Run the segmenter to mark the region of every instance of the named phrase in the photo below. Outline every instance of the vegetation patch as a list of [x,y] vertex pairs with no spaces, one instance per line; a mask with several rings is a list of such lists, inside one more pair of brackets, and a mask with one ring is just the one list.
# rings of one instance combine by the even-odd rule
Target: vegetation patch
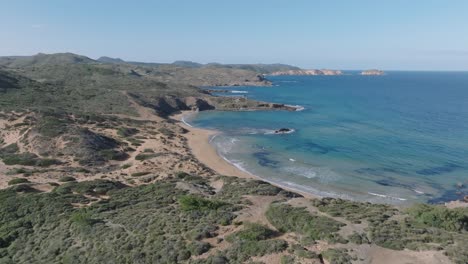
[[358,259],[352,256],[348,254],[348,250],[346,249],[329,249],[323,252],[322,251],[323,258],[328,260],[331,264],[349,264],[353,263],[351,262]]
[[277,236],[279,234],[278,233],[260,224],[254,223],[246,223],[244,226],[243,230],[237,232],[227,237],[228,242],[233,242],[238,240],[243,241],[257,241],[269,239]]
[[394,215],[398,213],[397,209],[389,205],[381,204],[377,204],[357,202],[347,200],[331,198],[324,198],[322,199],[316,199],[312,200],[312,204],[316,207],[322,212],[326,213],[334,217],[343,217],[348,220],[354,223],[361,223],[363,219],[371,223],[374,222],[380,222],[384,221]]
[[229,205],[225,202],[219,201],[220,200],[215,200],[207,199],[192,195],[184,195],[179,198],[179,202],[182,209],[183,210],[187,211],[191,211],[198,210],[196,211],[211,210],[216,210],[224,206]]
[[59,181],[60,182],[73,182],[77,180],[74,178],[75,177],[70,176],[64,176],[60,178]]
[[14,179],[13,179],[9,181],[8,180],[8,185],[13,185],[25,183],[29,183],[30,181],[28,179],[24,178],[16,178]]
[[151,173],[151,172],[144,171],[142,172],[136,172],[131,174],[131,176],[135,177],[139,177],[147,175]]
[[122,127],[117,130],[117,135],[118,135],[125,138],[131,136],[132,136],[138,133],[139,131],[138,129],[134,128],[133,128]]
[[37,131],[43,136],[48,138],[52,138],[57,137],[63,134],[67,131],[67,126],[69,122],[65,116],[51,112],[49,112],[40,117],[38,123],[37,121],[36,127]]
[[277,203],[271,204],[266,213],[266,216],[270,223],[281,232],[294,232],[313,240],[325,240],[332,243],[337,242],[344,242],[343,240],[337,233],[344,224],[327,217],[315,215],[313,215],[304,208],[297,208],[289,205]]
[[146,160],[154,158],[159,156],[162,154],[156,153],[151,153],[147,154],[145,153],[141,153],[136,156],[135,155],[135,160],[143,161]]
[[420,204],[412,207],[407,210],[408,214],[417,222],[430,227],[435,227],[443,229],[447,231],[459,231],[461,230],[468,231],[468,210],[464,208],[459,208],[451,209],[441,206],[437,206],[424,204]]

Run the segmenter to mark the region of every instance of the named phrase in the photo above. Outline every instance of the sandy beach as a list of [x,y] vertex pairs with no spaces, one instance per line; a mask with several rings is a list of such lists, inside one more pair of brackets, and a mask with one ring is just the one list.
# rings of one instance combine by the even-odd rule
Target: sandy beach
[[[179,125],[189,131],[185,136],[189,147],[192,153],[199,161],[213,170],[220,175],[230,176],[234,176],[242,178],[259,179],[265,181],[265,180],[260,177],[244,171],[236,167],[232,164],[221,157],[210,143],[210,139],[217,134],[222,132],[214,130],[203,129],[191,126],[184,121],[182,117],[198,113],[194,111],[183,111],[179,114],[171,116],[172,119],[179,121]],[[271,184],[286,190],[298,193],[309,199],[320,198],[319,196],[285,186],[280,185],[274,182],[267,181]]]
[[220,132],[213,130],[202,129],[190,126],[182,121],[185,115],[193,114],[196,112],[190,111],[185,111],[172,117],[172,119],[179,121],[181,126],[189,131],[185,136],[187,138],[188,144],[193,154],[197,159],[220,175],[235,176],[242,178],[259,178],[237,168],[217,154],[216,150],[209,142],[211,138]]

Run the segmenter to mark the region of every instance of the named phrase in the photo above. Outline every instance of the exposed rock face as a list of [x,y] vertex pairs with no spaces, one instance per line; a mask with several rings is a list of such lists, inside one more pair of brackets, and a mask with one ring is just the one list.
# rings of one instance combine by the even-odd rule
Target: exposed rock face
[[338,70],[322,69],[320,70],[316,69],[312,69],[310,70],[295,70],[283,71],[275,72],[270,75],[274,76],[291,75],[313,75],[311,76],[320,75],[341,75],[343,74],[342,71]]
[[257,101],[248,99],[244,97],[222,97],[206,95],[198,97],[192,96],[187,97],[167,96],[152,98],[144,98],[136,94],[128,93],[137,103],[145,107],[148,107],[155,110],[156,113],[161,116],[166,117],[177,112],[187,110],[194,110],[203,111],[208,110],[235,111],[258,110],[277,110],[296,111],[299,107],[282,104]]
[[366,70],[361,72],[361,75],[384,75],[385,73],[384,71],[375,69],[370,69],[372,70]]

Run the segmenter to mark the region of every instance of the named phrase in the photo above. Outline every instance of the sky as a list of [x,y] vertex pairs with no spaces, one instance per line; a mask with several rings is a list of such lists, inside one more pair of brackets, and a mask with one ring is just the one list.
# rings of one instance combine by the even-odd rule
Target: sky
[[31,55],[39,53],[73,52],[96,59],[101,56],[117,57],[126,60],[150,62],[171,62],[177,60],[187,60],[205,63],[213,62],[228,63],[285,63],[307,68],[357,69],[377,68],[387,70],[468,70],[468,0],[393,0],[389,1],[343,0],[316,1],[312,0],[238,0],[234,1],[214,0],[151,0],[130,1],[108,0],[0,0],[0,56],[15,55]]

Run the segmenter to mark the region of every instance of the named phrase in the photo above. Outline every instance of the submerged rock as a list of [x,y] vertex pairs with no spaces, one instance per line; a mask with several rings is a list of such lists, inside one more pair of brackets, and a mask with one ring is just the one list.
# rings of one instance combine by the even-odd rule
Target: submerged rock
[[276,129],[274,133],[277,134],[286,134],[290,133],[294,131],[293,129],[285,128],[281,128],[277,130]]

